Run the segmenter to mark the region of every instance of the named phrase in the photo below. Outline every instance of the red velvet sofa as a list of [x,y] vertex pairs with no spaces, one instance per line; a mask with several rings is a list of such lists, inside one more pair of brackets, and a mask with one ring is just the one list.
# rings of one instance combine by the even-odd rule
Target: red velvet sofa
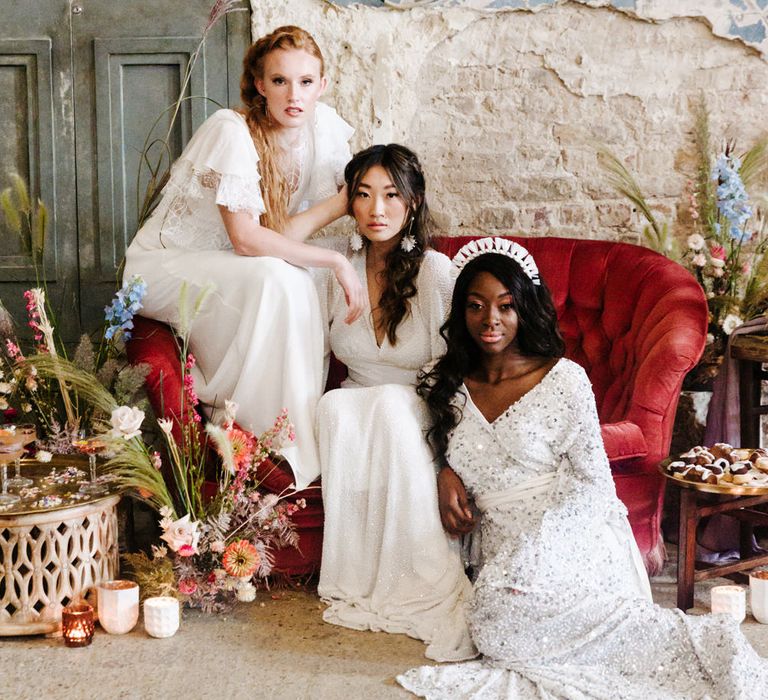
[[[593,385],[604,440],[619,497],[628,507],[631,526],[650,573],[657,572],[663,561],[663,544],[660,532],[664,484],[656,465],[667,456],[683,376],[698,362],[705,344],[708,312],[703,292],[692,276],[679,265],[646,248],[623,243],[551,237],[515,238],[532,252],[542,276],[552,292],[568,357],[584,367]],[[180,396],[180,370],[175,342],[169,327],[137,316],[134,336],[128,345],[129,360],[153,365],[147,380],[148,394],[157,414],[174,415],[172,397]],[[304,574],[318,567],[322,548],[322,499],[317,488],[294,494],[307,499],[307,507],[294,516],[300,535],[300,550],[282,550],[276,554],[275,569],[288,574]],[[278,493],[289,485],[293,477],[268,462],[262,467],[263,487]],[[436,237],[433,247],[449,256],[474,237]],[[343,367],[335,366],[328,387],[337,386]]]

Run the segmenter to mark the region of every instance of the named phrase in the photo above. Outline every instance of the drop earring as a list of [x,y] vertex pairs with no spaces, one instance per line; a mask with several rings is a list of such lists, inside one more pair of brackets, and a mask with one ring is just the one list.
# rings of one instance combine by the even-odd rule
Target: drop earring
[[362,237],[357,230],[351,234],[349,243],[351,250],[355,252],[359,252],[363,247],[363,241]]
[[411,216],[408,226],[408,232],[402,236],[400,243],[400,247],[405,253],[409,253],[416,248],[417,242],[415,238],[411,233],[413,220],[413,216]]

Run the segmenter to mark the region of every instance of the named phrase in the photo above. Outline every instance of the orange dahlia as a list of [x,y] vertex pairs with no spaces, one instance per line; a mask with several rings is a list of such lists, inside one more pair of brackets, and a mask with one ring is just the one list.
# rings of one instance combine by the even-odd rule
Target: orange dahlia
[[260,563],[260,555],[254,546],[249,541],[240,539],[234,542],[228,546],[223,555],[222,560],[223,569],[231,576],[237,578],[248,577],[252,576]]
[[255,437],[249,432],[233,427],[226,431],[232,448],[234,461],[237,469],[241,469],[249,464],[253,457],[256,441]]

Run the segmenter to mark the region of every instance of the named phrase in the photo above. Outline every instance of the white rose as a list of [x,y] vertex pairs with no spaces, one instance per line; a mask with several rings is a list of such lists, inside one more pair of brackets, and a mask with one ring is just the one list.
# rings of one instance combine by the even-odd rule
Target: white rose
[[728,314],[723,321],[722,326],[723,332],[727,335],[731,335],[732,332],[741,325],[742,325],[743,321],[740,317],[734,314]]
[[698,253],[692,257],[692,262],[694,266],[700,267],[704,267],[706,264],[706,256],[702,253]]
[[725,261],[719,258],[713,257],[711,261],[712,266],[715,268],[724,268],[726,263]]
[[5,394],[9,394],[12,390],[12,386],[10,383],[6,382],[2,381],[4,382],[0,382],[0,393]]
[[172,551],[177,552],[186,544],[196,550],[200,534],[197,532],[198,522],[190,522],[190,515],[188,514],[179,519],[169,523],[161,539],[167,542]]
[[687,242],[688,246],[691,250],[696,251],[701,251],[705,244],[705,239],[699,234],[694,233],[687,237]]
[[121,406],[112,411],[110,422],[113,428],[111,432],[116,437],[122,437],[127,440],[141,435],[140,427],[145,416],[144,412],[135,407]]
[[47,463],[51,461],[53,456],[51,452],[44,450],[40,450],[35,454],[35,459],[39,462],[43,463]]

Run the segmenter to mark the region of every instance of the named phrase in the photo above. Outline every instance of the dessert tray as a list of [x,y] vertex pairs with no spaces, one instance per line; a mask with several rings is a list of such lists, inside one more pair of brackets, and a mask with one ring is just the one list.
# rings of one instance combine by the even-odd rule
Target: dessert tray
[[768,495],[768,450],[761,448],[736,448],[726,443],[717,443],[711,447],[697,446],[677,457],[671,457],[660,464],[659,468],[666,477],[676,482],[679,486],[706,492],[737,496]]

